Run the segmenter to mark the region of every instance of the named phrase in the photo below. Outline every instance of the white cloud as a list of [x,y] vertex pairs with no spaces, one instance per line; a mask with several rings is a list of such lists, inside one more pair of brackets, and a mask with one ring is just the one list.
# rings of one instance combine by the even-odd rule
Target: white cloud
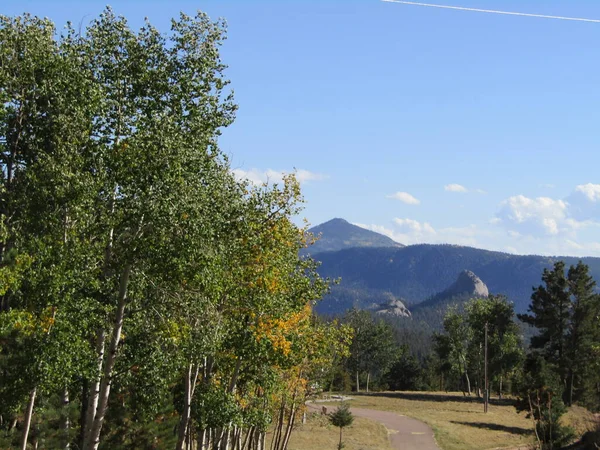
[[407,218],[394,218],[392,227],[388,227],[380,225],[354,224],[362,227],[385,235],[400,243],[407,245],[427,243],[436,244],[450,244],[492,249],[497,249],[498,247],[492,244],[504,235],[500,230],[492,228],[490,229],[482,228],[474,224],[461,227],[434,228],[430,223]]
[[459,184],[449,184],[445,186],[444,185],[444,190],[447,191],[452,192],[463,193],[467,193],[468,189],[465,187]]
[[482,189],[476,189],[475,192],[481,194],[487,194],[487,191],[486,191]]
[[401,219],[397,218],[393,220],[394,226],[391,228],[385,226],[374,224],[369,225],[367,224],[354,223],[356,225],[369,230],[374,231],[387,236],[397,242],[408,245],[430,242],[432,238],[436,233],[432,226],[427,223],[421,223],[415,220],[409,219]]
[[389,237],[397,242],[402,243],[397,237],[396,233],[391,229],[381,225],[371,224],[371,225],[359,223],[353,223],[353,225],[359,226],[359,227],[379,233]]
[[531,234],[535,235],[541,233],[549,235],[557,235],[561,230],[560,226],[565,223],[567,216],[567,203],[562,200],[555,200],[547,197],[529,198],[522,195],[518,195],[509,198],[501,203],[501,208],[497,216],[505,226],[510,229],[527,234]]
[[576,186],[575,190],[566,199],[569,205],[569,212],[570,216],[577,220],[600,220],[600,184],[595,184],[590,183]]
[[299,169],[295,171],[297,181],[302,184],[307,183],[310,181],[320,181],[326,179],[327,177],[326,175],[319,173],[312,172],[303,169]]
[[600,242],[590,242],[582,243],[571,240],[566,240],[567,245],[578,251],[579,255],[584,255],[597,254],[600,250]]
[[[255,185],[259,185],[265,183],[271,184],[276,183],[281,183],[285,174],[290,172],[283,171],[278,171],[271,169],[261,170],[254,168],[249,170],[233,169],[232,171],[235,177],[239,180],[246,180]],[[297,181],[301,184],[305,184],[311,181],[318,181],[326,179],[326,175],[302,169],[298,169],[290,173],[295,173]]]
[[555,199],[547,197],[529,198],[522,195],[510,197],[502,202],[498,213],[491,223],[499,223],[505,226],[509,231],[534,237],[542,235],[551,236],[561,236],[565,239],[575,239],[577,231],[594,226],[600,226],[600,185],[590,183],[576,186],[573,192],[566,199]]
[[[600,243],[598,239],[600,227],[600,184],[587,183],[576,186],[568,197],[559,198],[546,196],[530,197],[523,195],[512,196],[501,202],[496,215],[487,221],[483,220],[474,224],[449,227],[441,223],[411,218],[397,218],[384,225],[359,225],[365,228],[387,235],[396,241],[408,245],[424,243],[438,244],[443,243],[468,246],[517,254],[534,254],[550,256],[600,256]],[[474,189],[470,189],[471,194],[478,191]]]
[[399,231],[405,233],[409,233],[421,235],[435,235],[436,233],[433,227],[429,223],[425,222],[421,223],[415,220],[407,219],[395,218],[394,222],[398,227]]
[[410,194],[406,192],[395,192],[397,193],[387,196],[387,198],[392,198],[400,201],[404,203],[412,205],[416,205],[420,204],[420,200],[419,200]]
[[588,183],[584,185],[578,185],[575,190],[576,192],[580,192],[592,202],[597,203],[595,202],[600,202],[600,184]]

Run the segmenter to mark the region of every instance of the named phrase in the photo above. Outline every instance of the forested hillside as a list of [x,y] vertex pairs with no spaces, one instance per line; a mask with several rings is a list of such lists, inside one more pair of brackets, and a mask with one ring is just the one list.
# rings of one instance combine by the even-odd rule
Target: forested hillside
[[[562,260],[569,265],[578,263],[579,258],[567,257],[554,258],[532,255],[528,256],[514,255],[461,246],[421,244],[397,248],[351,248],[333,252],[318,253],[315,258],[323,263],[318,270],[322,276],[337,278],[341,277],[340,286],[336,287],[319,308],[331,312],[331,303],[346,305],[354,298],[361,299],[363,291],[371,303],[376,296],[376,292],[380,292],[382,298],[392,295],[405,301],[408,306],[421,302],[442,291],[452,284],[462,270],[471,270],[479,276],[493,294],[503,294],[515,303],[515,310],[522,313],[528,305],[533,287],[539,285],[539,274],[546,268],[550,268],[556,260]],[[582,261],[590,267],[590,273],[596,278],[600,278],[600,258],[582,258]],[[362,307],[360,299],[356,306]]]

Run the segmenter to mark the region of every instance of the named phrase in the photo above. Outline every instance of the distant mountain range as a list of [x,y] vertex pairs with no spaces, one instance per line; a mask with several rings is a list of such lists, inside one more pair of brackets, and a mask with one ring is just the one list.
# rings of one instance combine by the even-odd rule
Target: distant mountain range
[[342,277],[340,285],[333,287],[331,292],[316,308],[317,312],[332,314],[342,313],[353,306],[365,309],[377,309],[379,305],[400,302],[413,312],[416,305],[429,299],[446,290],[458,280],[461,273],[470,271],[483,281],[490,294],[503,294],[513,301],[517,312],[525,312],[528,306],[533,287],[541,284],[542,269],[552,267],[555,261],[562,260],[568,265],[575,264],[580,260],[589,266],[592,275],[600,284],[600,258],[548,257],[531,255],[523,256],[459,246],[426,244],[403,246],[380,234],[360,228],[341,219],[335,219],[308,230],[316,234],[322,233],[320,242],[308,249],[312,257],[322,262],[319,272],[323,276],[334,278]]
[[320,239],[306,251],[312,255],[324,252],[336,251],[348,248],[363,247],[369,247],[373,248],[380,247],[403,247],[403,245],[396,242],[390,238],[381,234],[359,227],[350,223],[343,219],[336,218],[312,228],[309,231],[316,236],[320,236]]

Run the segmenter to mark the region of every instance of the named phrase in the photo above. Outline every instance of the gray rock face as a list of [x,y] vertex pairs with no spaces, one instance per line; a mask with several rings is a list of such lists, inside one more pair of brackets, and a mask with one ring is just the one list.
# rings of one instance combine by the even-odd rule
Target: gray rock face
[[460,273],[454,284],[444,291],[444,294],[451,295],[458,295],[467,293],[474,297],[480,297],[487,298],[489,295],[489,290],[483,281],[471,271],[465,270]]
[[405,305],[399,300],[392,300],[388,302],[380,305],[373,308],[376,314],[381,314],[390,315],[398,317],[411,317],[411,313]]

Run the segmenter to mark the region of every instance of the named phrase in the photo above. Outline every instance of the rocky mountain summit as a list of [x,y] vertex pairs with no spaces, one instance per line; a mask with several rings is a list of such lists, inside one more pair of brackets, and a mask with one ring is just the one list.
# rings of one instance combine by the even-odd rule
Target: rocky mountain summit
[[456,281],[451,286],[441,293],[442,296],[447,297],[451,297],[461,295],[468,295],[471,297],[480,297],[487,298],[489,295],[489,291],[486,285],[476,274],[469,270],[464,270],[459,275]]

